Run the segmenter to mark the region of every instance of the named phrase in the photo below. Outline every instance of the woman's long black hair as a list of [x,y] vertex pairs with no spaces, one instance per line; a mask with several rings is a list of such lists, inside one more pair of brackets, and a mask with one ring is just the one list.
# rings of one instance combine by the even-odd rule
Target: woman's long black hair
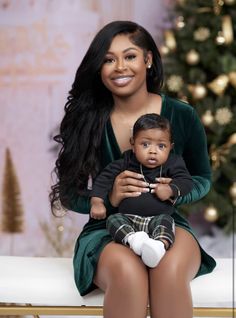
[[90,45],[76,73],[75,80],[69,93],[65,107],[65,114],[60,126],[60,133],[54,137],[55,141],[61,144],[61,149],[58,156],[54,171],[57,178],[57,183],[52,186],[50,196],[51,207],[53,212],[59,201],[65,207],[70,209],[70,202],[76,196],[85,194],[87,189],[88,176],[95,177],[100,169],[100,158],[101,152],[100,145],[104,127],[108,119],[113,106],[113,100],[111,92],[103,85],[100,75],[100,71],[103,64],[105,55],[109,48],[114,37],[119,34],[127,34],[132,42],[144,50],[144,54],[148,51],[152,52],[153,57],[151,69],[147,69],[147,88],[149,92],[159,93],[163,82],[163,69],[160,54],[154,41],[150,34],[142,27],[136,23],[129,21],[115,21],[108,24],[99,31]]

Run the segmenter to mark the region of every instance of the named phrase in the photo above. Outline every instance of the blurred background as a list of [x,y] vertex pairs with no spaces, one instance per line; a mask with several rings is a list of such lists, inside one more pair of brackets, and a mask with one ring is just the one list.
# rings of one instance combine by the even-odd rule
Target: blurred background
[[182,208],[182,212],[188,217],[201,243],[209,253],[216,257],[233,257],[235,245],[234,246],[236,191],[236,17],[236,0],[116,0],[0,0],[0,183],[0,255],[56,256],[71,257],[76,239],[88,217],[69,210],[63,218],[54,218],[50,210],[48,196],[53,181],[51,176],[58,150],[52,138],[56,134],[63,115],[63,108],[77,69],[91,41],[99,29],[105,24],[113,20],[132,20],[141,24],[152,34],[162,54],[165,72],[165,92],[191,104],[196,108],[206,130],[213,175],[213,184],[210,193],[199,202]]

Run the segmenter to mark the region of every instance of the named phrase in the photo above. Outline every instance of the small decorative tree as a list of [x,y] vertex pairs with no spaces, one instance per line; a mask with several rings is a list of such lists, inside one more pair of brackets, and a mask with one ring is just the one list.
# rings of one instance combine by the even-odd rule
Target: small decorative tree
[[[3,232],[10,233],[10,234],[19,233],[23,232],[24,228],[24,223],[23,214],[24,216],[23,208],[21,203],[20,194],[20,188],[18,179],[12,159],[11,154],[9,149],[7,147],[5,158],[5,164],[3,182],[3,189],[2,212],[2,222],[1,227]],[[13,246],[11,246],[11,253],[13,250]]]

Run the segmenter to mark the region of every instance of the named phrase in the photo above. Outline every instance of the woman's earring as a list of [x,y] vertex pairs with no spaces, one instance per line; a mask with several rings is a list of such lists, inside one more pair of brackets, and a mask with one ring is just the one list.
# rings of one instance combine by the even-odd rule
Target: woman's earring
[[150,69],[151,68],[151,64],[148,64],[147,68]]

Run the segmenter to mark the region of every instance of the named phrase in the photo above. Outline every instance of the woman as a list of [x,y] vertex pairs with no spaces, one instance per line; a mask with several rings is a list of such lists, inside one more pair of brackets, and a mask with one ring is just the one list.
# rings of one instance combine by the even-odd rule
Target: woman
[[[124,151],[130,148],[129,140],[131,136],[132,127],[137,118],[147,113],[158,113],[170,120],[173,129],[174,143],[173,153],[182,155],[194,181],[194,188],[189,194],[179,199],[178,204],[189,203],[200,199],[209,192],[211,175],[204,130],[194,109],[189,105],[164,95],[160,92],[163,81],[163,72],[160,54],[150,34],[142,27],[135,23],[127,21],[116,21],[110,23],[100,30],[93,40],[78,69],[65,108],[65,115],[60,126],[60,134],[54,139],[63,145],[56,163],[56,171],[58,178],[58,183],[52,187],[51,200],[52,208],[56,205],[58,200],[68,209],[81,213],[89,213],[90,207],[88,199],[92,181],[99,172],[110,162],[119,158]],[[74,266],[75,282],[82,296],[97,287],[105,291],[104,306],[104,317],[111,318],[146,318],[146,309],[149,302],[152,318],[192,318],[192,306],[190,282],[194,277],[211,272],[215,266],[215,262],[199,245],[186,219],[176,211],[172,215],[176,225],[176,237],[174,245],[166,254],[157,267],[150,269],[145,266],[140,258],[127,247],[113,242],[106,229],[106,220],[89,219],[76,243],[74,257]],[[120,201],[127,197],[139,196],[146,191],[146,184],[139,173],[124,171],[117,176],[113,185],[113,189],[106,200],[107,216],[116,212]],[[171,189],[168,184],[171,180],[164,178],[163,182],[171,195]]]

